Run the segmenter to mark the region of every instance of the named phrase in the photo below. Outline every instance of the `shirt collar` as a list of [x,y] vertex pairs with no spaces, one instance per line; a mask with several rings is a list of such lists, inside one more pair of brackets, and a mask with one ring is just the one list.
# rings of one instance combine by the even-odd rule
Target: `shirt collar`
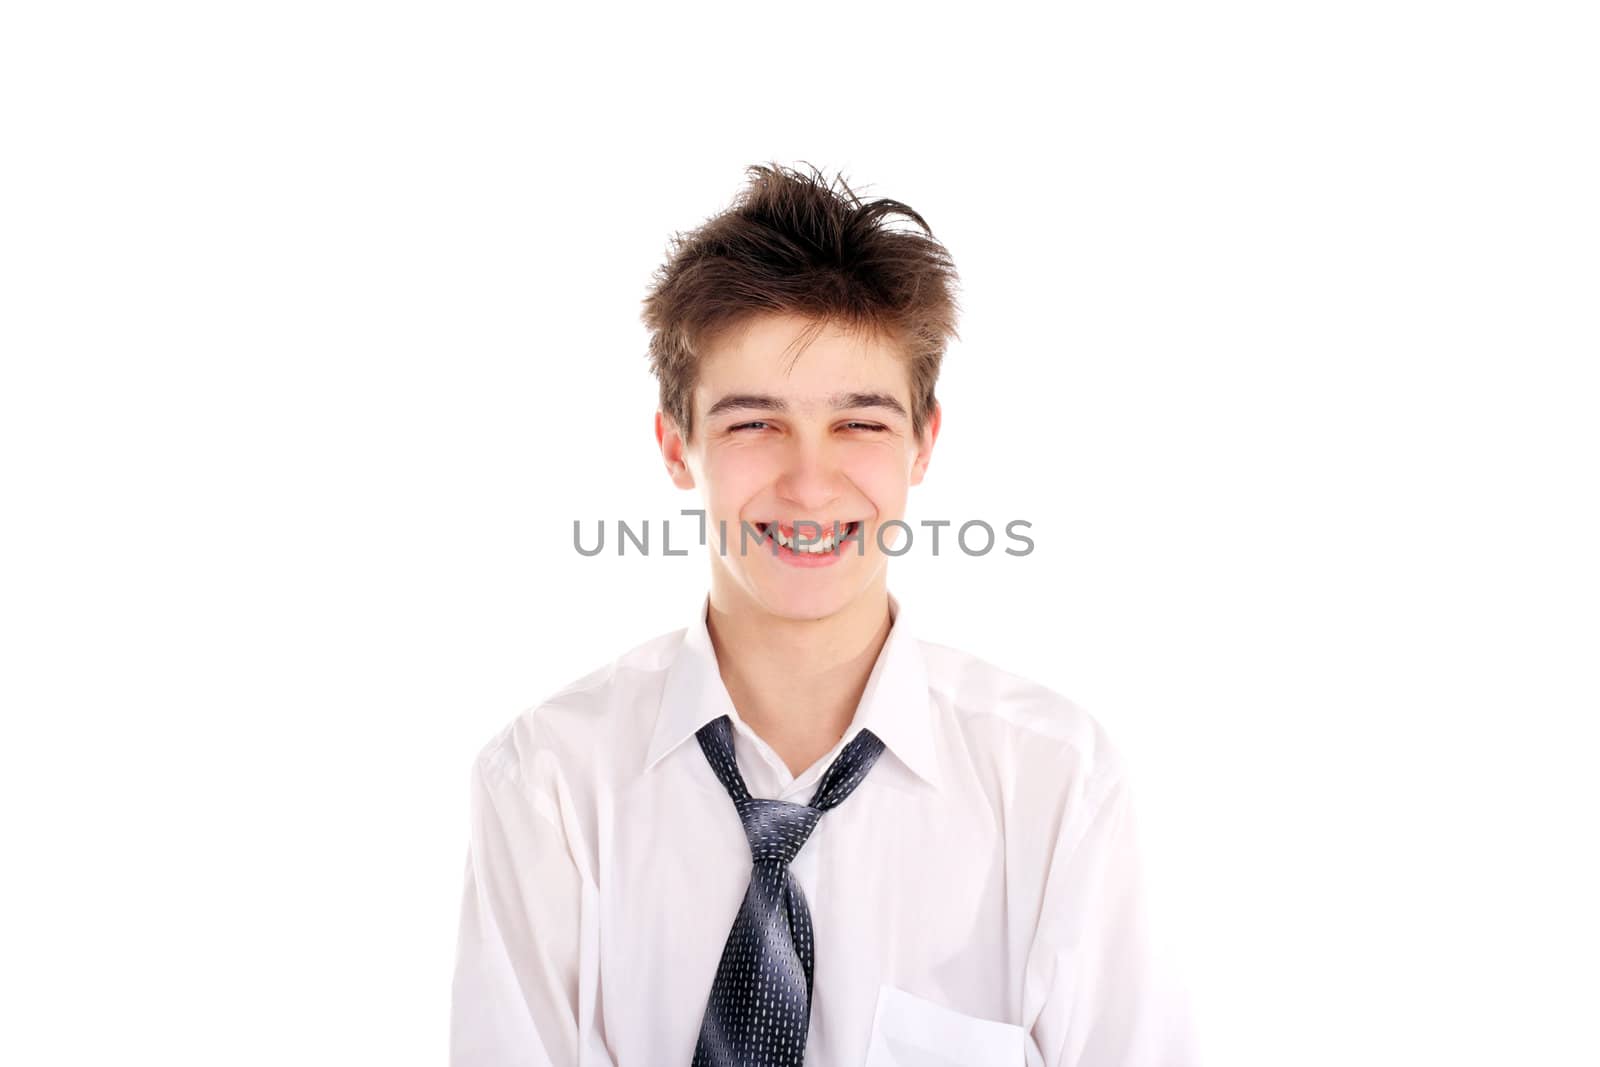
[[[935,788],[940,780],[934,733],[934,719],[923,655],[902,601],[891,592],[888,597],[892,626],[870,674],[856,714],[843,739],[846,744],[861,728],[870,728],[911,771]],[[668,753],[695,735],[699,728],[721,716],[740,719],[722,681],[706,620],[710,596],[705,594],[684,633],[683,641],[668,670],[654,731],[643,767],[646,772]]]

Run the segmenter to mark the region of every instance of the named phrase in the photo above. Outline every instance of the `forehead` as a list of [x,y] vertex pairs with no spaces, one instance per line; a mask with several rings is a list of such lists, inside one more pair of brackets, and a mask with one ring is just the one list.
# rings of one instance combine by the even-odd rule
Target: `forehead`
[[702,410],[725,392],[763,393],[786,397],[798,405],[820,404],[842,391],[889,392],[909,405],[910,386],[908,365],[900,346],[887,338],[862,331],[850,331],[831,321],[818,328],[814,320],[791,314],[771,314],[752,318],[715,337],[703,350],[697,373],[696,406]]

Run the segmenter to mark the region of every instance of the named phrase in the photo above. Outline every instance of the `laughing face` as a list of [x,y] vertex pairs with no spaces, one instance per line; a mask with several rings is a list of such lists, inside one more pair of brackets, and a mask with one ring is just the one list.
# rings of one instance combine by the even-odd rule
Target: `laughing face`
[[[795,357],[810,321],[787,313],[759,317],[719,338],[701,357],[693,400],[693,440],[686,443],[669,417],[657,415],[657,438],[676,486],[701,490],[713,563],[713,593],[719,600],[795,620],[824,618],[885,587],[888,556],[879,547],[881,525],[904,516],[908,488],[921,482],[940,423],[937,407],[927,420],[920,441],[912,433],[910,380],[904,356],[892,342],[846,332],[830,323]],[[881,532],[882,545],[894,550],[904,531],[891,526]]]

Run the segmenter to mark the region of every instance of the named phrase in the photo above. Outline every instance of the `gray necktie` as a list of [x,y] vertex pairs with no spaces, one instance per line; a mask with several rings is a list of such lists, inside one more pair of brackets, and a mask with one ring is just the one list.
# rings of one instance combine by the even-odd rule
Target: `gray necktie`
[[702,750],[731,797],[748,837],[754,864],[749,886],[719,961],[691,1067],[799,1067],[803,1062],[809,1019],[813,978],[813,944],[810,914],[802,890],[788,869],[824,812],[843,802],[863,779],[884,749],[882,740],[863,727],[827,769],[809,805],[751,797],[736,764],[730,717],[723,715],[696,732]]

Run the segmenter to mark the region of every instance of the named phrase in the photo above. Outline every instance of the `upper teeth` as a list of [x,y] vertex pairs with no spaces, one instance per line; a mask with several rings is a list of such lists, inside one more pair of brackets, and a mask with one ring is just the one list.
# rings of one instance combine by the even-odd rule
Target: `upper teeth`
[[[802,546],[796,542],[800,535],[799,530],[795,539],[785,535],[781,528],[774,526],[772,532],[778,543],[794,551],[806,553],[816,553],[831,552],[835,546],[835,541],[831,528],[824,532],[820,541],[815,541]],[[808,525],[804,534],[808,539],[815,536]],[[842,534],[847,529],[848,525],[842,523],[838,525]]]

